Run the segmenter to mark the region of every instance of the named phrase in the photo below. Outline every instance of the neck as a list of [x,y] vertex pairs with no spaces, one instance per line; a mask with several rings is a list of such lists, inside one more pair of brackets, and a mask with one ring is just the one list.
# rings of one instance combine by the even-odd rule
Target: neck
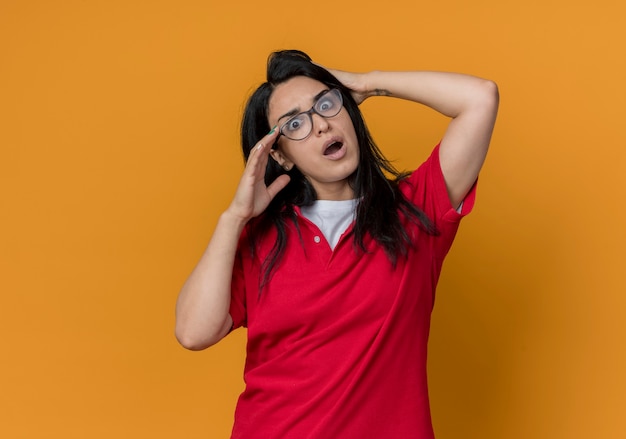
[[314,186],[317,196],[317,200],[326,200],[335,201],[350,200],[356,198],[353,190],[347,182],[340,182],[335,184],[323,184],[325,185],[315,184]]

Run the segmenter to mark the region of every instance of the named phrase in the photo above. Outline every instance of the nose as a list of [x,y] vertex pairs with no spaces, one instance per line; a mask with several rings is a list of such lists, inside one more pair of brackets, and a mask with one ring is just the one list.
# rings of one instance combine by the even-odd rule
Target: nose
[[315,113],[314,112],[311,116],[313,125],[313,130],[316,135],[319,135],[323,133],[328,131],[329,127],[328,119],[327,119],[320,115]]

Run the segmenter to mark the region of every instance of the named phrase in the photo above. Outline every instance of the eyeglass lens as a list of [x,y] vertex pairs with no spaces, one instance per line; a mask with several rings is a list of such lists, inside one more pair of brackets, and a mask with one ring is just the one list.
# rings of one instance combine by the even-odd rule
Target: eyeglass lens
[[301,140],[305,138],[311,133],[313,125],[312,118],[312,113],[315,113],[325,118],[333,117],[339,113],[343,105],[342,98],[340,91],[336,89],[332,89],[327,92],[318,98],[313,107],[308,111],[300,113],[289,119],[286,123],[281,126],[280,132],[286,137],[292,140]]

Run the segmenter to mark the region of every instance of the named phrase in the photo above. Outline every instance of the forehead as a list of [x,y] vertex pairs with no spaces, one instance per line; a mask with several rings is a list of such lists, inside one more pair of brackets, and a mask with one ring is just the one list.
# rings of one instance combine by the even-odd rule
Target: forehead
[[314,97],[324,90],[329,88],[319,81],[303,76],[296,76],[283,83],[280,84],[275,88],[269,101],[268,114],[270,125],[275,124],[279,117],[293,110],[302,111],[308,110],[314,104]]

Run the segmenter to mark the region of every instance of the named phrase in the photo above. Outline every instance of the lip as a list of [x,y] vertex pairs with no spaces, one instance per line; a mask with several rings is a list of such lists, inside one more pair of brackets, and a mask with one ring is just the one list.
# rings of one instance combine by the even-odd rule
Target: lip
[[[342,138],[338,136],[334,136],[326,141],[323,146],[322,151],[323,157],[332,160],[339,160],[345,156],[347,152],[346,144]],[[324,151],[332,144],[338,142],[343,143],[339,150],[336,151],[331,154],[324,154]]]

